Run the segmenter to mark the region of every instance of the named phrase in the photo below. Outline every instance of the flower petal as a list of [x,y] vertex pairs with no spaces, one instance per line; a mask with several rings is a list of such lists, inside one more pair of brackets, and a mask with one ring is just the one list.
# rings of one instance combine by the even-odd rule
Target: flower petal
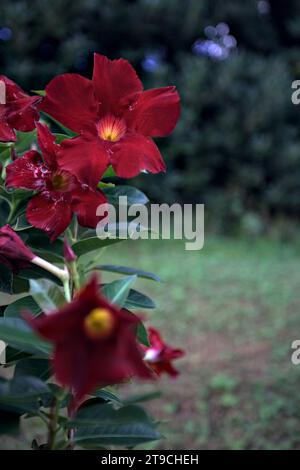
[[51,168],[56,168],[57,164],[56,161],[56,155],[59,149],[59,145],[55,144],[55,136],[51,133],[50,129],[46,125],[39,123],[36,124],[38,135],[38,144],[41,150],[43,157],[44,162]]
[[6,91],[6,103],[3,107],[8,125],[12,128],[25,132],[34,130],[35,122],[39,120],[39,114],[35,106],[43,99],[39,96],[29,96],[14,82],[6,77],[7,76],[0,75],[0,81],[4,82]]
[[161,137],[170,134],[176,125],[180,114],[180,99],[175,87],[170,86],[170,87],[159,88],[146,91],[140,94],[135,104],[126,113],[124,117],[129,128],[138,133],[152,137]]
[[25,189],[36,190],[41,189],[45,187],[45,177],[46,175],[43,171],[43,161],[40,155],[37,151],[29,151],[21,157],[9,164],[6,168],[6,187],[11,188],[21,188]]
[[27,206],[26,215],[28,222],[35,227],[45,231],[53,242],[68,226],[72,218],[72,213],[70,199],[66,194],[57,196],[49,192],[44,192],[33,197]]
[[9,111],[7,115],[7,120],[9,124],[14,128],[20,131],[25,132],[32,131],[35,127],[35,123],[39,118],[39,114],[35,106],[36,106],[39,101],[41,101],[41,97],[37,96],[32,96],[34,97],[24,95],[27,97],[8,103]]
[[92,140],[85,140],[83,137],[79,136],[74,138],[65,140],[61,144],[61,149],[58,156],[59,166],[77,177],[80,182],[90,185],[92,187],[96,187],[101,177],[109,164],[109,160],[107,152],[97,137]]
[[12,142],[16,141],[16,136],[14,131],[8,123],[6,117],[6,109],[5,105],[1,104],[0,105],[0,142]]
[[[72,207],[73,211],[77,214],[79,224],[84,227],[95,228],[101,219],[99,216],[96,216],[98,206],[103,205],[107,206],[107,200],[103,193],[99,189],[98,191],[94,191],[86,187],[82,187],[76,191],[72,192]],[[103,210],[106,210],[105,206]]]
[[158,173],[166,170],[165,164],[155,143],[149,138],[136,134],[132,134],[123,139],[119,142],[114,144],[111,159],[111,163],[117,175],[123,178],[132,178],[134,177],[143,171],[147,171],[151,173]]
[[143,90],[143,86],[134,69],[128,61],[123,59],[111,60],[104,56],[99,54],[94,54],[94,61],[93,82],[96,95],[101,104],[101,111],[103,114],[110,113],[120,115],[120,108],[127,108],[135,95]]
[[93,309],[98,305],[99,301],[98,285],[99,281],[97,275],[95,274],[75,298],[72,303],[68,303],[59,309],[47,315],[42,315],[35,317],[26,314],[24,316],[26,320],[34,330],[38,332],[45,339],[58,342],[65,341],[82,330],[82,318],[84,317],[86,310]]
[[79,133],[83,130],[94,128],[94,122],[97,121],[97,105],[94,97],[94,93],[92,81],[85,78],[77,74],[63,74],[52,79],[46,88],[46,96],[40,105],[40,109],[48,114],[73,131]]

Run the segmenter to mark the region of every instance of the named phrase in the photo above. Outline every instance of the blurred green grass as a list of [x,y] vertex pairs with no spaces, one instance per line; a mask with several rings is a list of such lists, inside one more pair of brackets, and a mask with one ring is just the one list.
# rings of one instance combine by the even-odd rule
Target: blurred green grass
[[[300,338],[300,243],[284,244],[269,240],[249,240],[208,237],[202,251],[185,251],[183,241],[127,241],[111,247],[103,252],[102,263],[125,265],[155,272],[163,279],[162,283],[138,279],[136,288],[152,297],[157,302],[157,309],[144,311],[146,322],[160,329],[170,345],[186,349],[186,356],[175,364],[182,374],[175,381],[165,376],[156,384],[130,384],[120,389],[120,394],[124,396],[160,389],[163,396],[145,405],[159,422],[166,439],[147,447],[162,449],[300,449],[300,397],[298,390],[300,383],[300,368],[291,364],[291,342]],[[1,437],[0,448],[29,448],[24,433],[14,438]],[[40,424],[27,422],[26,427],[30,434],[44,434]],[[109,281],[121,276],[102,272],[103,281]]]
[[[187,355],[176,363],[182,374],[176,381],[165,377],[159,384],[164,396],[150,404],[149,408],[162,422],[162,430],[167,438],[158,447],[169,449],[209,449],[213,448],[236,449],[278,449],[299,448],[300,422],[300,398],[297,390],[300,383],[300,368],[291,364],[291,341],[300,338],[300,268],[300,248],[298,244],[284,244],[269,240],[241,240],[209,237],[202,251],[185,251],[183,242],[174,241],[129,241],[108,249],[103,256],[103,263],[122,264],[152,271],[162,277],[164,283],[160,284],[138,279],[137,288],[153,297],[157,304],[157,309],[146,313],[147,322],[161,329],[170,344],[186,349]],[[153,385],[139,385],[140,390],[154,389]],[[116,276],[103,274],[104,280],[111,280]],[[136,386],[129,386],[127,393],[136,391]]]

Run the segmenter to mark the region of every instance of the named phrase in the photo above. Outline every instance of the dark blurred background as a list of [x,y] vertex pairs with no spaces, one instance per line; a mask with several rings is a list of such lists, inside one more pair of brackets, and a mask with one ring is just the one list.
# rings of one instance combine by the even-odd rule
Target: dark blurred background
[[[182,97],[182,117],[174,134],[158,142],[168,166],[166,175],[141,175],[133,182],[158,202],[183,202],[206,203],[205,249],[197,252],[184,250],[184,244],[177,240],[124,242],[105,252],[103,262],[134,266],[156,272],[165,280],[161,285],[138,280],[138,288],[155,299],[158,309],[146,316],[151,324],[160,328],[169,344],[186,349],[187,354],[178,364],[180,375],[175,385],[168,378],[149,388],[161,388],[164,396],[150,405],[156,418],[160,420],[167,439],[156,445],[169,449],[282,449],[299,448],[300,422],[300,368],[291,364],[291,343],[300,336],[299,314],[300,294],[300,241],[298,224],[300,204],[300,106],[291,104],[292,81],[300,78],[300,0],[270,1],[262,0],[16,0],[2,0],[0,7],[0,70],[28,90],[42,89],[55,74],[71,71],[91,77],[94,50],[112,58],[125,57],[133,63],[147,88],[176,84]],[[1,439],[0,447],[27,447],[19,435],[15,441]]]
[[183,107],[181,121],[173,136],[159,143],[168,165],[167,175],[140,177],[137,181],[155,200],[168,202],[177,201],[207,203],[207,221],[217,231],[223,233],[245,232],[255,235],[272,231],[286,237],[292,237],[300,206],[300,169],[299,160],[300,128],[299,124],[300,108],[291,103],[291,82],[300,77],[300,5],[298,0],[273,1],[263,0],[126,0],[19,0],[0,2],[0,71],[15,80],[27,90],[44,88],[48,81],[57,74],[69,71],[91,76],[93,51],[97,51],[112,58],[125,57],[133,63],[147,88],[175,84],[179,88]]

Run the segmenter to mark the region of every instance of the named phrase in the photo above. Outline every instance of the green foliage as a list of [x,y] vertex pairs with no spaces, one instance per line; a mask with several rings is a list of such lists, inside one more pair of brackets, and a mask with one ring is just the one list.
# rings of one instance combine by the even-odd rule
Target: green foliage
[[[65,448],[70,445],[85,448],[102,448],[107,445],[128,446],[133,447],[141,443],[159,439],[161,436],[152,420],[143,410],[135,405],[135,398],[126,404],[114,393],[107,389],[96,390],[93,399],[85,401],[75,417],[69,418],[66,408],[70,405],[72,398],[70,393],[53,382],[51,361],[53,354],[53,345],[36,334],[25,319],[25,315],[50,315],[69,301],[76,291],[84,286],[94,271],[103,270],[126,276],[111,282],[99,285],[108,300],[120,308],[133,309],[154,308],[154,302],[147,296],[131,288],[138,277],[159,281],[158,275],[138,269],[112,265],[99,266],[106,247],[122,240],[118,230],[115,240],[98,239],[94,230],[75,226],[75,222],[70,225],[68,233],[72,247],[77,257],[67,272],[63,255],[63,237],[50,244],[48,237],[40,231],[29,225],[26,220],[26,206],[33,193],[29,191],[6,191],[1,185],[0,194],[0,212],[3,216],[3,225],[8,220],[21,238],[40,259],[41,267],[31,263],[16,272],[12,272],[6,265],[0,264],[0,294],[1,304],[0,329],[0,339],[6,343],[6,365],[12,378],[8,380],[0,378],[0,418],[4,421],[0,426],[0,433],[13,434],[19,432],[20,418],[39,417],[48,427],[49,434],[47,443],[38,444],[35,439],[31,448]],[[110,203],[116,206],[120,195],[127,196],[129,204],[146,204],[149,200],[141,191],[129,186],[102,185]],[[36,138],[36,133],[19,133],[17,151],[22,152],[28,150]],[[143,323],[139,322],[136,328],[136,339],[142,344],[149,346],[147,331]],[[70,443],[68,430],[74,427],[74,439]],[[5,158],[5,165],[11,160],[10,147]],[[66,134],[58,134],[57,141],[64,139]],[[51,425],[55,430],[55,437],[50,434]],[[91,411],[91,417],[87,419]]]
[[130,447],[161,438],[160,433],[155,429],[155,425],[143,409],[135,405],[124,406],[117,410],[107,404],[87,403],[86,406],[82,407],[77,414],[75,419],[68,424],[76,427],[75,438],[75,442],[85,448],[97,449],[107,445],[116,445]]

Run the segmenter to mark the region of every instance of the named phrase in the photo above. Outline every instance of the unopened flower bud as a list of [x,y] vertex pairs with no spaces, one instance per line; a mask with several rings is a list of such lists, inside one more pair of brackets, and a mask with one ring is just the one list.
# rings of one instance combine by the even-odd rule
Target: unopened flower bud
[[74,252],[69,243],[67,238],[65,236],[64,241],[64,257],[67,263],[71,263],[75,261],[77,258]]

